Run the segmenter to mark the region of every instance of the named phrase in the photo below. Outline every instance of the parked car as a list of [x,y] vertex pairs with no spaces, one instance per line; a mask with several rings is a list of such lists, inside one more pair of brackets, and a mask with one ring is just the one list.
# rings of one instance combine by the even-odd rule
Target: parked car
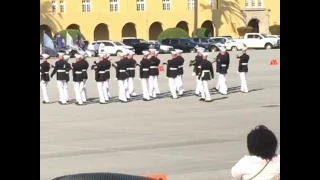
[[207,37],[203,37],[205,38],[190,38],[195,42],[196,42],[198,46],[203,48],[207,51],[212,52],[218,51],[220,47],[223,47],[223,44],[220,44],[214,41]]
[[108,53],[112,55],[118,55],[118,54],[128,50],[132,51],[136,51],[135,50],[132,46],[128,46],[123,43],[118,41],[106,40],[97,40],[88,45],[88,49],[91,50],[95,50],[94,46],[98,43],[98,44],[103,43],[105,45],[104,50],[104,52]]
[[231,38],[223,37],[212,37],[211,39],[219,43],[224,45],[226,49],[226,50],[231,51],[229,50],[234,51],[242,50],[245,45],[243,43],[237,42]]
[[277,41],[279,48],[280,46],[280,35],[267,35],[268,38],[273,38],[279,40]]
[[155,49],[159,51],[160,49],[160,45],[155,44],[151,44],[146,41],[147,40],[136,38],[123,38],[122,40],[125,45],[131,46],[136,50],[134,51],[138,54],[141,54],[142,52],[142,51],[151,49]]
[[147,41],[151,44],[155,44],[160,45],[160,53],[168,53],[174,50],[175,49],[171,46],[161,44],[161,42],[154,40],[150,40],[152,41]]
[[258,49],[267,49],[278,48],[280,45],[280,40],[278,40],[274,38],[267,37],[267,35],[258,33],[246,33],[243,38],[244,39],[235,39],[236,42],[239,42],[245,44],[247,48]]
[[180,49],[184,51],[185,52],[195,52],[197,47],[198,47],[197,45],[192,39],[188,38],[166,38],[161,41],[162,44],[165,45],[171,46],[175,49]]

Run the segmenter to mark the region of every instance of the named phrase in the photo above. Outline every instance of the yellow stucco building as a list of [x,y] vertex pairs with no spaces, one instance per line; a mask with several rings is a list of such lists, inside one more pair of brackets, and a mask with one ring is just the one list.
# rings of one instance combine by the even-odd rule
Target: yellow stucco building
[[[86,39],[90,41],[101,39],[121,40],[122,37],[137,37],[149,40],[156,39],[159,33],[168,28],[175,27],[179,27],[185,30],[191,35],[194,28],[194,0],[40,0],[40,33],[44,31],[50,36],[64,29],[79,29]],[[237,28],[249,25],[253,27],[255,31],[268,34],[269,32],[269,26],[277,24],[280,25],[280,0],[198,0],[198,27],[205,27],[215,35],[231,35],[238,38]]]

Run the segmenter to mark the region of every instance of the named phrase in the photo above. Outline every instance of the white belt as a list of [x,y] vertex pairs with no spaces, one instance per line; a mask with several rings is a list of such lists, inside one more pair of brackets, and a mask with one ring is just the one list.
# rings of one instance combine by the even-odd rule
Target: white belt
[[67,70],[57,70],[57,72],[65,72]]
[[100,74],[104,74],[106,72],[104,71],[99,71],[98,73]]
[[88,71],[86,69],[82,69],[83,72]]
[[149,69],[145,68],[141,69],[144,71],[149,71]]
[[177,70],[177,68],[170,68],[170,70]]
[[49,72],[44,72],[44,74],[49,74]]
[[66,74],[69,74],[68,70],[67,72],[66,70]]
[[105,72],[109,72],[111,70],[107,69],[109,70],[105,70]]
[[205,72],[206,73],[210,73],[210,70],[203,70],[201,76],[202,77],[204,77]]
[[201,68],[201,66],[197,66],[197,68]]
[[182,68],[184,66],[178,66],[178,68]]
[[82,74],[82,72],[80,71],[76,71],[75,74]]
[[126,70],[119,70],[119,72],[126,72]]
[[135,68],[127,68],[127,70],[135,70]]
[[156,66],[150,66],[150,68],[154,69],[155,68],[159,68]]
[[221,67],[226,67],[226,64],[221,64]]
[[241,63],[241,65],[247,65],[249,63]]

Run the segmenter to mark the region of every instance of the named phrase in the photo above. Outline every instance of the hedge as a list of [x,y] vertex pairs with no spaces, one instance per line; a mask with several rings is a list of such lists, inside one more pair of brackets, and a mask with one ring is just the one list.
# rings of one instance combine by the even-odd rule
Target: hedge
[[237,28],[237,29],[239,36],[243,36],[247,33],[248,33],[252,32],[253,28],[249,26],[243,26],[245,27],[241,27]]
[[[212,32],[208,31],[208,29],[204,28],[198,28],[197,31],[197,37],[213,37]],[[195,33],[193,31],[192,35],[193,37]]]
[[184,30],[180,28],[170,28],[160,33],[157,39],[159,40],[157,41],[161,41],[162,39],[169,38],[188,38],[190,37],[188,33]]
[[280,35],[280,25],[273,25],[269,27],[269,30],[272,35]]
[[[66,37],[66,33],[68,32],[75,42],[76,40],[77,42],[78,30],[72,29],[66,29],[68,30],[63,30],[55,34],[54,39],[55,39],[57,34],[59,34],[63,36],[64,38]],[[83,40],[85,40],[85,38],[81,33],[80,31],[80,34]]]

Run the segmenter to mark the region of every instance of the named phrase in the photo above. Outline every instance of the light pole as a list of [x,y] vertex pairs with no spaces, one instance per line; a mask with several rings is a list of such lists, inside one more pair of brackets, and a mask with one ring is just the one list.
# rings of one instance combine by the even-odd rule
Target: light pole
[[197,27],[198,23],[198,0],[194,0],[194,35],[192,36],[197,37],[198,37],[198,25]]

